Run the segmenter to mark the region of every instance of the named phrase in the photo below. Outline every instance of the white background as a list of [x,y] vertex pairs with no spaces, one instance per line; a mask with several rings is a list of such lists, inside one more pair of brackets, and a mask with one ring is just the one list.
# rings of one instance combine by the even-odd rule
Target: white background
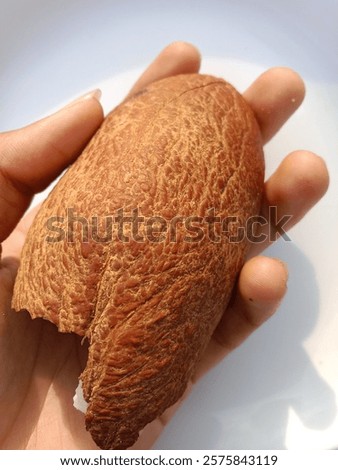
[[292,242],[278,242],[268,253],[288,261],[290,273],[288,294],[276,316],[198,384],[190,397],[156,444],[156,449],[270,449],[305,449],[338,447],[338,421],[337,406],[338,384],[338,170],[337,165],[338,143],[338,3],[334,0],[274,0],[122,0],[111,1],[67,0],[2,0],[0,11],[0,130],[8,130],[29,123],[89,89],[102,86],[104,107],[107,111],[121,99],[138,74],[167,43],[178,39],[190,41],[199,47],[204,57],[203,71],[223,76],[242,91],[259,73],[274,65],[293,66],[303,77],[308,88],[305,104],[266,148],[267,174],[271,173],[285,155],[294,149],[308,148],[325,157],[331,176],[330,190],[320,203],[291,234]]

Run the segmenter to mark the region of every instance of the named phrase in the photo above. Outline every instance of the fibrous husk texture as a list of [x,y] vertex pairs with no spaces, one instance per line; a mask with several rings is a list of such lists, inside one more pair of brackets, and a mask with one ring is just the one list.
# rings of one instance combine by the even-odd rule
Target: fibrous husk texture
[[[215,215],[222,219],[231,216],[244,223],[249,217],[258,213],[263,185],[263,159],[260,133],[252,111],[241,96],[227,82],[214,77],[194,74],[173,77],[154,83],[116,108],[107,118],[82,154],[61,179],[44,203],[29,232],[15,286],[13,308],[28,310],[33,318],[42,317],[56,324],[60,332],[73,332],[88,338],[90,346],[87,365],[81,376],[85,398],[88,403],[86,425],[96,443],[103,449],[120,449],[129,447],[136,441],[140,430],[181,397],[211,336],[225,309],[246,252],[247,240],[229,241],[234,225],[227,226],[228,233],[220,223],[214,225],[214,234],[223,236],[216,242],[204,222],[203,236],[192,227],[201,219],[194,219],[188,232],[186,218]],[[149,235],[145,220],[139,224],[139,232],[133,234],[132,224],[125,223],[122,238],[115,221],[112,238],[100,241],[94,231],[93,217],[97,217],[99,235],[106,234],[107,216],[131,215],[135,207],[144,218],[160,217],[169,222],[167,232],[160,227]],[[69,226],[70,208],[77,221]],[[89,222],[87,239],[84,218]],[[181,219],[171,224],[174,217]]]

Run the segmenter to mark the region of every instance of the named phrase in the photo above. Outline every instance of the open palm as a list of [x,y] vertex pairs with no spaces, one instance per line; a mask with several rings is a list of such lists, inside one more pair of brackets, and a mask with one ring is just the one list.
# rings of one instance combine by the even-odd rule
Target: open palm
[[[0,273],[0,444],[2,449],[96,449],[95,444],[85,429],[83,414],[72,407],[72,400],[79,376],[86,364],[87,348],[75,334],[60,334],[54,325],[42,319],[31,320],[27,313],[15,313],[10,308],[12,293],[21,250],[28,228],[36,213],[34,209],[18,223],[31,201],[33,195],[48,186],[79,154],[103,120],[102,109],[94,93],[71,104],[56,114],[23,129],[0,134],[0,241],[4,240]],[[250,258],[242,269],[232,300],[214,335],[202,360],[194,381],[236,347],[275,311],[285,292],[287,276],[286,268],[280,261],[257,255],[265,247],[252,245]],[[265,194],[262,212],[266,215],[268,206],[277,206],[280,218],[285,214],[292,215],[288,228],[299,220],[325,193],[329,181],[324,161],[310,152],[298,151],[287,156],[265,185]],[[275,67],[258,78],[244,94],[255,112],[265,142],[271,138],[302,102],[304,95],[304,86],[299,76],[289,69]],[[193,46],[183,43],[174,43],[163,50],[137,82],[130,93],[136,93],[150,82],[175,74],[198,72],[200,64],[199,54]],[[142,431],[135,448],[149,448],[180,404],[176,404]]]

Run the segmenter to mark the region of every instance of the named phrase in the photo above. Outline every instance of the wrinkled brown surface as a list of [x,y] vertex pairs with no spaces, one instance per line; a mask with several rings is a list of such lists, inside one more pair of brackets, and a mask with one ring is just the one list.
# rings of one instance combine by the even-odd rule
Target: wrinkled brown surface
[[42,317],[54,322],[62,332],[74,332],[88,337],[90,344],[87,367],[81,376],[85,397],[89,404],[86,416],[86,426],[99,446],[108,449],[125,449],[135,442],[141,429],[176,401],[183,393],[194,368],[226,306],[245,254],[246,242],[229,243],[224,235],[220,243],[211,242],[208,237],[193,243],[182,240],[184,235],[193,236],[177,224],[177,242],[169,241],[168,237],[160,243],[132,241],[128,243],[116,240],[116,230],[111,243],[80,242],[81,223],[75,224],[74,241],[47,242],[46,237],[59,235],[47,229],[47,219],[56,216],[67,218],[66,208],[72,208],[75,215],[88,218],[115,215],[118,208],[123,208],[126,216],[135,206],[143,216],[161,216],[168,220],[175,216],[205,216],[211,207],[219,217],[238,216],[243,220],[258,213],[263,183],[263,160],[259,130],[251,111],[239,94],[223,80],[201,75],[186,75],[163,80],[152,85],[114,110],[107,118],[84,152],[66,173],[45,202],[30,230],[24,249],[14,292],[13,306],[16,310],[27,309],[33,318]]

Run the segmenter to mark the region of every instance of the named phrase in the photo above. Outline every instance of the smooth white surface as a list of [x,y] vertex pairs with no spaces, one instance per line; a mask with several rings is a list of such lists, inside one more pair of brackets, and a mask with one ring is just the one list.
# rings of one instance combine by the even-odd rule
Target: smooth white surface
[[338,447],[338,248],[338,138],[338,62],[337,55],[338,33],[338,3],[334,0],[311,1],[295,0],[240,0],[141,0],[92,1],[86,0],[12,0],[2,2],[0,18],[0,130],[7,130],[29,123],[89,89],[102,85],[104,106],[107,111],[123,96],[140,70],[169,42],[180,39],[194,42],[204,55],[203,71],[221,75],[242,90],[262,71],[271,66],[282,65],[293,67],[304,77],[307,87],[307,95],[304,105],[266,148],[267,174],[271,174],[285,154],[295,149],[308,148],[325,157],[331,174],[331,186],[326,196],[291,233],[292,242],[279,242],[267,252],[288,262],[290,273],[288,294],[277,315],[199,383],[190,397],[155,445],[156,449],[219,449],[300,448],[305,449]]

